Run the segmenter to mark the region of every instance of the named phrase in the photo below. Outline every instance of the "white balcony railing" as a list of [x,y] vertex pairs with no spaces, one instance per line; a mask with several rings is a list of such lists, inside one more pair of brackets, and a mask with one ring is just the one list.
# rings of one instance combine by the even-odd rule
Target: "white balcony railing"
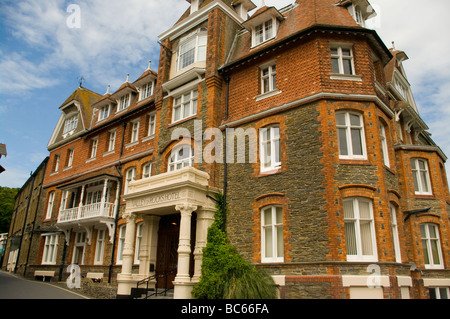
[[95,203],[93,204],[86,205],[79,207],[62,210],[59,215],[58,219],[58,223],[72,222],[85,220],[98,217],[115,218],[115,205],[112,203]]

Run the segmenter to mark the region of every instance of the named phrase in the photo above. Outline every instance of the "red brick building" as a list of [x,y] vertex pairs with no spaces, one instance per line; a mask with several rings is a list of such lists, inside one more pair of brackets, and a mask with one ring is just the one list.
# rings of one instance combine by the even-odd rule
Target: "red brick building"
[[41,252],[32,271],[57,271],[72,263],[81,264],[81,274],[90,278],[107,280],[118,285],[118,297],[129,297],[139,280],[163,278],[175,287],[174,298],[187,298],[201,274],[202,249],[206,244],[206,232],[213,219],[214,205],[209,196],[223,191],[228,202],[227,230],[232,243],[245,258],[271,273],[280,289],[280,298],[386,298],[448,298],[450,283],[449,216],[450,198],[444,164],[447,158],[434,142],[418,112],[403,66],[408,58],[404,52],[387,48],[374,30],[365,27],[365,21],[376,15],[368,1],[298,0],[285,8],[263,7],[248,15],[256,6],[249,0],[190,0],[190,7],[175,25],[160,36],[161,50],[158,72],[147,70],[134,82],[126,81],[116,92],[99,95],[80,86],[61,107],[62,116],[49,143],[50,158],[44,184],[48,199],[41,223],[54,230],[42,236],[39,248]]

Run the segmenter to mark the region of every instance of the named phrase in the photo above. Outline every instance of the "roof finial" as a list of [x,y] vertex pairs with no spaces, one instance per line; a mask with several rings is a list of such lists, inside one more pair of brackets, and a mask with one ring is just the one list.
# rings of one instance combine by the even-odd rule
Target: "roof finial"
[[111,94],[110,91],[110,85],[108,85],[107,88],[107,92],[104,94]]
[[395,43],[396,42],[392,41],[392,48],[395,52]]
[[266,0],[262,0],[262,7],[265,7],[266,6],[265,1]]
[[151,60],[149,60],[148,69],[146,70],[151,70]]
[[83,83],[85,80],[83,76],[82,75],[78,78],[79,82],[79,88],[81,88],[83,84]]
[[127,77],[126,82],[130,82],[129,79],[129,74],[127,74]]

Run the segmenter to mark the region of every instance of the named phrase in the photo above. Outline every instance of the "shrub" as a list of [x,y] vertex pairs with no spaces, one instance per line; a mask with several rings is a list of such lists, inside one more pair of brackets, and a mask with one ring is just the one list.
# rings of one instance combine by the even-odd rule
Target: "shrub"
[[193,289],[193,297],[199,299],[272,299],[277,297],[277,288],[271,276],[245,260],[229,242],[225,228],[225,219],[227,214],[227,210],[223,195],[217,195],[215,221],[209,229],[207,239],[207,244],[203,251],[202,274],[200,281]]

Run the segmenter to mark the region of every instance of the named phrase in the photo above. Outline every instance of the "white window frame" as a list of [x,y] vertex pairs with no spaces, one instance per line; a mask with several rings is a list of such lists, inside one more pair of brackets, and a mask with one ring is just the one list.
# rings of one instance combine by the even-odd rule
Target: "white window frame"
[[51,191],[53,192],[50,192],[49,197],[47,209],[46,215],[45,219],[51,219],[52,215],[53,208],[55,199],[55,191]]
[[104,254],[106,231],[105,229],[99,229],[97,233],[97,239],[95,251],[94,264],[97,265],[103,265]]
[[55,173],[59,171],[60,162],[61,156],[60,154],[56,154],[55,157],[55,164],[54,171]]
[[252,47],[254,47],[262,44],[276,37],[278,25],[277,20],[274,16],[273,18],[269,19],[262,23],[256,26],[252,29]]
[[109,132],[108,147],[108,154],[109,152],[113,152],[115,151],[115,147],[116,137],[117,131],[115,130]]
[[[434,290],[434,291],[436,298],[434,299],[450,299],[450,294],[449,287],[429,287],[429,291]],[[441,291],[444,290],[446,292],[447,296],[447,298],[441,298],[443,297]],[[430,298],[431,300],[431,295]]]
[[74,153],[74,149],[69,149],[68,153],[68,157],[67,168],[71,168],[73,164]]
[[149,119],[148,130],[148,135],[146,136],[154,136],[156,132],[156,112],[153,112],[148,114]]
[[72,116],[67,118],[65,121],[63,133],[64,135],[72,132],[77,128],[78,122],[78,114],[76,114]]
[[[180,145],[171,150],[171,154],[168,161],[168,172],[170,172],[178,170],[183,168],[189,166],[193,167],[194,159],[194,150],[192,146],[190,145]],[[188,156],[184,156],[184,152],[187,150],[189,151]],[[182,148],[183,150],[183,154],[180,158],[180,152],[179,152]]]
[[[418,158],[411,158],[411,168],[413,177],[413,181],[416,179],[417,185],[413,182],[416,195],[432,195],[432,189],[431,182],[430,173],[428,165],[428,161],[426,159]],[[420,162],[424,163],[424,169],[420,169]],[[424,188],[427,186],[428,187],[428,191]],[[426,173],[425,177],[421,174]]]
[[86,248],[86,236],[87,236],[86,232],[77,232],[75,236],[75,240],[74,245],[72,257],[72,264],[74,264],[76,260],[76,254],[77,248],[82,247],[81,264],[82,265],[84,265],[85,254]]
[[[198,91],[199,90],[195,89],[178,96],[173,99],[172,123],[178,122],[197,114],[198,98]],[[179,109],[179,118],[176,117],[177,109]],[[185,110],[188,109],[188,112]]]
[[[274,63],[260,67],[261,85],[261,94],[265,94],[277,90],[276,81],[276,65],[277,64]],[[267,90],[265,90],[266,86],[266,82],[267,84]],[[267,72],[266,74],[264,73]]]
[[[282,206],[276,205],[272,205],[270,206],[266,206],[261,209],[261,262],[263,263],[284,262],[284,248],[283,225],[283,211]],[[271,233],[272,238],[271,245],[271,256],[267,257],[267,253],[266,252],[268,248],[266,242],[267,233]],[[264,213],[270,210],[269,215],[270,213],[271,220],[266,222],[266,214]],[[277,215],[280,209],[281,211],[281,223],[278,221],[277,223]],[[281,244],[281,250],[279,250],[279,237],[280,235],[283,241]]]
[[90,159],[95,159],[97,154],[98,144],[98,137],[91,139],[91,150]]
[[44,249],[41,264],[44,265],[56,265],[58,249],[59,239],[59,235],[57,234],[47,234],[42,236],[45,237]]
[[133,168],[128,169],[126,173],[125,180],[124,191],[124,195],[128,194],[128,191],[129,183],[135,180],[136,180],[136,167],[131,167]]
[[[338,69],[339,69],[337,73],[332,70],[332,74],[347,75],[356,75],[355,67],[354,62],[353,45],[349,44],[341,44],[337,45],[331,45],[330,47],[330,51],[331,61],[336,60],[338,61]],[[344,60],[348,60],[350,61],[351,71],[350,73],[345,73],[344,62]],[[343,50],[349,50],[350,54],[349,56],[343,55]],[[333,50],[335,49],[337,50],[337,54],[333,54],[332,50]]]
[[139,141],[139,135],[140,123],[140,119],[138,119],[136,120],[131,122],[131,139],[130,143],[135,143]]
[[389,155],[388,151],[388,147],[386,134],[386,130],[384,125],[380,122],[379,125],[380,134],[381,148],[383,157],[383,161],[385,166],[390,167]]
[[[275,170],[281,168],[281,161],[280,128],[279,124],[265,127],[259,129],[260,136],[260,161],[261,165],[260,168],[261,172],[265,172]],[[267,132],[269,132],[269,136],[267,139]],[[270,154],[269,156],[268,150],[270,150]]]
[[153,164],[149,162],[149,163],[144,164],[142,168],[142,178],[147,178],[151,177],[152,165]]
[[123,252],[125,240],[126,229],[126,225],[123,225],[119,227],[119,230],[118,245],[117,252],[116,263],[117,265],[121,265],[123,262]]
[[[364,122],[363,115],[359,113],[347,111],[341,112],[336,112],[336,122],[338,142],[339,152],[339,159],[349,159],[366,160],[367,158],[366,140],[365,137]],[[356,129],[360,131],[361,146],[362,150],[362,155],[355,155],[354,152],[352,133],[352,130],[356,130]],[[341,154],[341,148],[339,134],[339,129],[345,129],[345,135],[347,146],[347,155]],[[337,124],[337,116],[344,113],[345,117],[345,124]],[[351,125],[351,115],[358,116],[360,120],[358,125]]]
[[[442,250],[440,239],[439,228],[436,224],[428,223],[420,224],[421,239],[424,257],[425,267],[427,269],[444,269]],[[434,259],[432,246],[432,242],[436,243],[437,256],[439,260],[439,263],[436,263]],[[430,231],[431,226],[432,228],[433,226],[436,236],[432,238]],[[428,255],[429,262],[426,264],[425,253]]]
[[142,244],[143,233],[143,229],[144,223],[142,222],[136,225],[136,232],[135,247],[134,264],[138,265],[139,264],[140,264],[139,256],[140,254],[140,248]]
[[[378,261],[377,250],[376,237],[373,210],[373,201],[369,199],[360,197],[353,197],[344,199],[344,217],[346,241],[347,246],[350,239],[351,241],[350,235],[347,231],[347,225],[351,224],[355,225],[353,229],[355,237],[355,244],[356,254],[349,254],[348,251],[349,247],[347,247],[347,261],[366,262]],[[363,254],[363,241],[361,229],[361,225],[369,223],[371,241],[371,245],[366,245],[366,248],[370,248],[372,250],[372,254]],[[359,205],[361,201],[369,204],[369,218],[361,218]],[[346,202],[351,202],[353,213],[353,217],[349,217],[347,212],[345,210]]]
[[390,205],[391,219],[391,227],[393,239],[394,251],[397,264],[402,262],[401,254],[400,241],[398,229],[398,224],[397,220],[396,207],[392,204]]
[[152,81],[143,85],[140,89],[139,96],[139,100],[141,101],[153,95],[154,89],[154,82]]
[[131,93],[128,93],[121,97],[117,100],[117,112],[118,112],[122,111],[126,109],[130,106],[131,100]]
[[99,114],[98,121],[100,121],[104,120],[109,117],[110,113],[111,105],[105,105],[107,106],[103,106],[99,111]]
[[[180,71],[185,69],[196,63],[206,61],[207,49],[207,32],[200,29],[199,30],[181,40],[179,45],[177,57],[177,70]],[[194,55],[188,60],[183,57],[188,54]],[[188,50],[184,49],[188,46]]]

